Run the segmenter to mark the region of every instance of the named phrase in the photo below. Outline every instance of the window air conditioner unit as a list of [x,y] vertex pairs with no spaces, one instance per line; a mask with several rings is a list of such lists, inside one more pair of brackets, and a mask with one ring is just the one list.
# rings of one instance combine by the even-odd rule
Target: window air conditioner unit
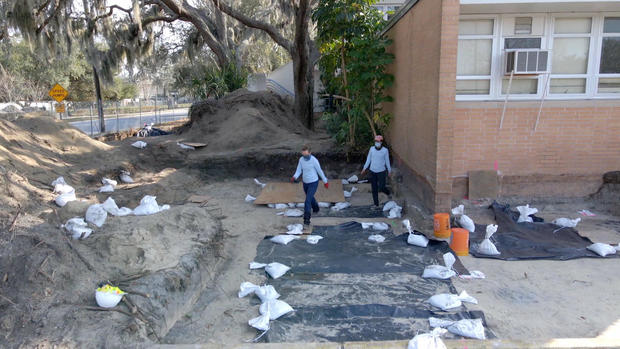
[[509,75],[514,71],[514,75],[525,74],[539,74],[548,72],[548,66],[549,50],[529,49],[527,50],[514,50],[506,51],[506,65],[505,74]]

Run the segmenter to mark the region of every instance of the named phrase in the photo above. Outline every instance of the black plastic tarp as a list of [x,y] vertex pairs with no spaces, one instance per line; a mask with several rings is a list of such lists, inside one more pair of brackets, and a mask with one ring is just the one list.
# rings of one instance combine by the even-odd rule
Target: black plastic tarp
[[312,216],[317,217],[344,217],[367,218],[384,218],[388,216],[389,212],[381,209],[376,210],[372,208],[371,204],[367,206],[353,206],[337,211],[333,210],[330,208],[321,208],[318,213],[313,213]]
[[[424,267],[431,264],[443,264],[443,254],[450,250],[445,242],[431,241],[427,249],[406,244],[406,234],[395,235],[390,231],[363,230],[360,223],[351,222],[340,225],[314,227],[313,234],[325,237],[316,245],[309,244],[304,240],[295,240],[287,245],[278,245],[266,239],[259,243],[255,261],[263,263],[278,262],[290,266],[291,270],[279,279],[267,280],[281,295],[280,299],[290,304],[296,310],[270,323],[271,328],[261,339],[268,342],[290,342],[388,340],[410,339],[419,332],[429,331],[428,317],[459,319],[468,318],[485,318],[481,312],[470,312],[463,306],[450,312],[444,312],[432,307],[426,300],[437,293],[457,293],[450,280],[428,279],[421,278]],[[367,241],[370,234],[381,234],[387,238],[381,243]],[[457,257],[455,268],[459,273],[468,273]],[[260,301],[255,297],[250,302],[255,305]]]
[[[603,258],[586,248],[593,243],[589,238],[580,235],[575,228],[563,228],[551,223],[538,222],[530,223],[526,222],[516,223],[520,213],[510,210],[510,205],[502,205],[494,202],[490,208],[494,213],[498,231],[490,238],[501,254],[496,256],[483,255],[477,252],[479,243],[483,240],[487,227],[483,225],[476,225],[475,233],[470,233],[470,254],[476,257],[509,260],[543,259],[560,260],[565,260],[588,257],[595,258]],[[617,258],[617,253],[604,258]]]

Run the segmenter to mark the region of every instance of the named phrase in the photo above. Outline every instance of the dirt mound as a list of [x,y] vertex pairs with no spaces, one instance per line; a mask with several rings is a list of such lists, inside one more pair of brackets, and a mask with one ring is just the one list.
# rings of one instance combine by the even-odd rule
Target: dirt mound
[[614,171],[603,174],[603,184],[596,193],[592,194],[591,198],[595,203],[600,204],[600,208],[605,207],[611,213],[615,215],[620,215],[620,171]]
[[252,92],[242,89],[231,93],[219,100],[211,99],[194,104],[190,110],[191,128],[183,134],[190,141],[208,143],[207,148],[212,151],[236,151],[251,148],[259,148],[277,145],[290,146],[292,141],[296,144],[310,136],[309,132],[294,114],[291,100],[268,91]]

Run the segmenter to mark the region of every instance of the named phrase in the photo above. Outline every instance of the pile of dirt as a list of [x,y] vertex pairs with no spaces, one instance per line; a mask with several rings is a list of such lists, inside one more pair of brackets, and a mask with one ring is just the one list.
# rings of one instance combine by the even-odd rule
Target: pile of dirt
[[[22,345],[43,347],[64,344],[70,347],[79,347],[81,342],[96,347],[123,347],[131,343],[156,343],[182,315],[189,311],[192,301],[210,282],[223,237],[220,222],[207,209],[196,204],[187,204],[187,198],[200,184],[200,174],[195,171],[153,167],[149,161],[133,166],[138,149],[108,145],[92,139],[64,122],[47,117],[26,115],[15,118],[0,118],[0,262],[0,342],[10,347]],[[117,217],[109,216],[101,229],[91,225],[95,232],[85,240],[71,240],[61,226],[70,218],[83,217],[90,204],[101,203],[111,195],[119,206],[136,207],[144,195],[155,195],[160,204],[170,204],[172,209],[153,215]],[[119,309],[126,312],[102,312],[87,309],[96,306],[94,292],[98,284],[109,281],[135,292],[127,297],[132,305],[121,305]],[[61,208],[54,204],[51,182],[61,175],[75,188],[78,199]],[[98,193],[102,177],[116,178],[120,169],[131,169],[135,184],[119,184],[112,195]]]
[[208,150],[213,152],[234,151],[279,147],[283,150],[298,150],[299,146],[305,142],[310,142],[317,136],[306,129],[299,119],[294,114],[291,100],[268,91],[253,92],[243,89],[239,89],[218,100],[212,99],[196,103],[192,107],[190,113],[191,127],[182,134],[188,141],[206,143]]

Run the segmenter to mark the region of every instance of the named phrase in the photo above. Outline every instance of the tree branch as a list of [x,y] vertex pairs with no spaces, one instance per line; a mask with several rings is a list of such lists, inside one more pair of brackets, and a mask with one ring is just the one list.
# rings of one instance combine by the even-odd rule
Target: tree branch
[[245,15],[232,8],[223,1],[221,0],[212,0],[215,6],[225,13],[234,18],[243,24],[249,27],[261,30],[267,33],[277,44],[281,46],[285,49],[292,55],[294,45],[288,40],[278,32],[276,28],[270,24],[259,21]]
[[125,9],[117,5],[113,5],[108,8],[109,10],[108,12],[102,15],[97,16],[92,20],[96,21],[100,19],[110,17],[113,13],[114,9],[118,9],[126,13],[130,16],[131,19],[132,15],[132,10],[130,9]]
[[155,22],[162,21],[170,23],[180,19],[180,16],[176,15],[174,16],[158,16],[147,18],[142,21],[142,26],[146,26],[150,24]]
[[39,16],[44,9],[50,4],[51,0],[46,0],[38,9],[36,13],[36,16]]

